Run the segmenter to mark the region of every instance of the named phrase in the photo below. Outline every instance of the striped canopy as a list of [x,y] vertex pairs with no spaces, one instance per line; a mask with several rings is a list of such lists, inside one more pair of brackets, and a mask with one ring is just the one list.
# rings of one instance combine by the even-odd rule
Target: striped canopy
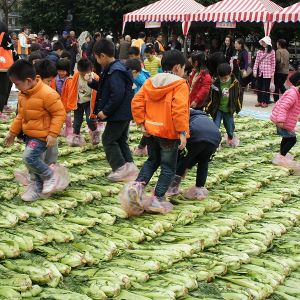
[[299,22],[300,20],[300,2],[296,3],[295,4],[285,8],[279,12],[272,14],[271,19],[274,22]]
[[226,22],[265,22],[269,21],[271,14],[282,10],[282,7],[269,0],[223,0],[212,5],[203,10],[191,14],[191,21]]
[[170,22],[174,21],[183,23],[183,31],[185,35],[186,35],[190,26],[190,17],[191,13],[198,11],[202,11],[205,7],[193,0],[161,0],[154,3],[132,12],[128,13],[123,16],[123,33],[125,26],[126,22]]

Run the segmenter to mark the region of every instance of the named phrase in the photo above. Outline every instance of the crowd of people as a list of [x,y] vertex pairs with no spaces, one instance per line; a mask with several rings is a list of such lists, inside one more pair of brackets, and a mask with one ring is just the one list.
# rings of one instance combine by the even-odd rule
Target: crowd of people
[[[288,153],[296,142],[295,128],[300,109],[300,76],[298,72],[290,79],[294,87],[285,93],[284,83],[287,78],[288,53],[285,40],[278,40],[276,53],[268,36],[259,41],[261,47],[252,65],[244,40],[240,38],[233,41],[232,37],[227,36],[221,49],[214,47],[214,51],[196,50],[186,57],[181,50],[182,45],[174,35],[169,42],[164,43],[163,35],[159,34],[156,40],[147,43],[146,33],[140,32],[136,41],[127,36],[118,43],[113,43],[111,35],[103,39],[98,32],[93,37],[88,34],[80,48],[74,32],[63,32],[62,37],[50,43],[46,35],[36,36],[36,42],[28,42],[28,28],[24,27],[15,46],[4,27],[0,28],[0,44],[3,49],[10,52],[14,61],[0,69],[1,82],[0,101],[1,118],[5,119],[5,107],[12,83],[18,88],[19,94],[17,115],[5,140],[7,146],[11,146],[16,138],[24,140],[26,147],[22,158],[30,174],[30,183],[21,198],[25,201],[33,201],[57,191],[59,176],[55,167],[58,155],[57,136],[64,135],[71,146],[81,146],[85,141],[81,134],[82,123],[85,118],[93,145],[99,144],[102,132],[102,144],[112,172],[108,175],[108,179],[115,182],[132,182],[126,190],[126,196],[132,205],[142,207],[144,189],[160,166],[161,172],[147,208],[150,212],[166,213],[172,208],[165,195],[178,195],[180,185],[188,170],[197,165],[196,185],[184,191],[185,198],[204,199],[209,194],[205,186],[209,161],[221,144],[220,126],[223,121],[226,132],[226,144],[231,147],[238,146],[239,140],[235,132],[234,114],[241,112],[245,88],[253,78],[257,78],[258,100],[257,106],[266,107],[270,101],[270,82],[274,75],[278,91],[284,94],[276,104],[272,116],[272,120],[283,138],[279,155],[273,162],[280,165],[288,159],[295,168],[300,167]],[[140,172],[136,166],[128,142],[131,120],[141,128],[141,141],[134,151],[135,155],[148,155],[147,159]]]

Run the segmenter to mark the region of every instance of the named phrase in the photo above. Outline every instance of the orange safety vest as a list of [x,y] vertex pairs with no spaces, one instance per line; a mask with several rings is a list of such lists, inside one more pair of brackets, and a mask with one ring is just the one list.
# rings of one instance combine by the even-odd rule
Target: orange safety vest
[[161,52],[165,52],[165,49],[161,42],[157,41],[156,42],[158,43],[159,47],[159,51]]
[[[28,55],[29,53],[29,52],[28,48],[21,47],[20,40],[21,39],[18,39],[18,43],[17,48],[18,55]],[[26,45],[27,43],[27,37],[25,33],[21,33],[18,35],[24,35],[26,39]]]

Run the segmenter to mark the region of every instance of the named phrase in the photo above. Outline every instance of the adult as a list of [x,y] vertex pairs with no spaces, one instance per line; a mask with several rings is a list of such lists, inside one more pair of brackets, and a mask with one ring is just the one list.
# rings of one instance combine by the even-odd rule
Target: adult
[[15,50],[17,51],[18,43],[18,37],[17,33],[13,32],[11,34],[11,40]]
[[210,74],[214,80],[215,79],[218,77],[217,69],[220,64],[225,63],[226,63],[226,59],[225,58],[223,52],[215,52],[214,54],[208,55],[206,64]]
[[207,70],[205,59],[206,61],[205,53],[201,51],[196,52],[192,52],[191,59],[193,70],[189,80],[190,90],[190,106],[195,109],[199,109],[202,110],[206,103],[208,97],[212,82],[212,78],[209,73],[208,68]]
[[129,57],[129,49],[131,46],[131,39],[130,35],[126,35],[124,39],[125,40],[120,41],[119,50],[119,59],[124,61],[128,59]]
[[94,41],[94,43],[100,41],[102,37],[101,33],[100,32],[96,32],[93,37]]
[[276,61],[276,68],[274,78],[275,89],[275,93],[273,95],[274,100],[276,103],[279,99],[279,93],[284,94],[286,90],[285,85],[285,83],[288,77],[289,71],[289,53],[287,49],[287,44],[286,40],[280,38],[277,42]]
[[270,102],[270,84],[275,72],[276,62],[276,57],[275,52],[272,47],[271,37],[267,36],[259,41],[261,48],[257,53],[253,70],[253,75],[257,80],[257,102],[256,107],[263,107],[263,108],[267,107]]
[[42,53],[46,56],[51,52],[52,48],[51,41],[50,43],[49,37],[48,35],[44,35],[44,39],[42,43],[42,50],[41,48]]
[[165,48],[163,44],[163,36],[162,34],[158,34],[158,35],[155,42],[154,43],[154,47],[156,55],[161,55],[165,52]]
[[28,41],[29,32],[29,28],[27,27],[23,27],[21,31],[21,32],[18,37],[18,41],[17,54],[18,54],[20,58],[25,59],[27,58],[29,53],[29,49],[31,46]]
[[210,44],[209,54],[212,54],[220,51],[219,43],[217,39],[215,38],[211,40],[211,46]]
[[82,58],[89,58],[87,59],[91,60],[93,46],[94,44],[91,35],[87,35],[84,42],[81,47],[82,54]]
[[59,59],[60,59],[62,54],[64,50],[64,47],[62,43],[58,41],[53,44],[53,51],[48,54],[46,58],[47,59],[54,62],[55,63],[57,63]]
[[[8,119],[3,113],[3,112],[7,106],[8,100],[10,93],[12,85],[12,83],[9,78],[7,73],[8,69],[11,66],[3,66],[3,69],[0,69],[0,123],[1,121],[5,121]],[[0,46],[5,50],[9,50],[8,54],[9,56],[10,54],[15,62],[18,58],[18,57],[17,53],[14,48],[10,37],[8,33],[8,29],[4,23],[0,21]]]
[[133,42],[131,46],[133,47],[137,47],[139,49],[141,58],[143,59],[144,57],[144,53],[146,46],[145,42],[146,38],[146,33],[144,32],[140,32],[138,36],[138,39]]
[[182,49],[182,45],[178,40],[177,36],[174,33],[171,37],[170,41],[169,41],[167,46],[167,50],[177,50],[181,51]]
[[[65,49],[69,50],[70,49],[70,45],[69,36],[67,31],[63,31],[62,34],[61,38],[59,40],[63,45]],[[54,38],[53,36],[53,40],[54,42]]]
[[234,52],[233,42],[233,38],[229,35],[225,37],[224,44],[222,46],[221,50],[223,53],[227,63],[230,63],[232,57]]
[[76,59],[78,52],[78,47],[79,45],[77,40],[76,37],[75,31],[70,31],[69,44],[67,50],[70,52],[71,56],[71,76],[74,72],[74,70],[76,63]]

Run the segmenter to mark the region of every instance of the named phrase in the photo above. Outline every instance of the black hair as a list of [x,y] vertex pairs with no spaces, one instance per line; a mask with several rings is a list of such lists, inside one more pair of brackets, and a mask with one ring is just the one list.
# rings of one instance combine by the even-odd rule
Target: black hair
[[37,51],[38,51],[43,47],[38,43],[32,43],[31,46],[31,50],[32,52]]
[[142,68],[141,63],[139,59],[128,59],[125,64],[133,71],[133,70],[139,72],[141,72]]
[[55,51],[60,50],[64,50],[65,48],[63,44],[59,41],[58,41],[54,43],[52,48],[54,52]]
[[60,57],[61,58],[65,58],[71,60],[72,58],[71,54],[66,50],[64,49]]
[[233,38],[231,35],[227,35],[224,40],[224,42],[225,44],[225,40],[228,38],[230,41],[230,47],[232,47],[234,39]]
[[29,29],[29,27],[28,26],[24,26],[21,28],[21,32],[23,32],[27,29]]
[[56,66],[54,62],[47,59],[44,59],[37,61],[34,66],[36,71],[36,74],[40,76],[42,80],[46,78],[54,77],[57,75],[57,71]]
[[218,74],[217,70],[219,65],[225,63],[226,63],[226,59],[223,53],[224,52],[216,52],[208,56],[207,61],[207,67],[211,76],[214,77],[216,77]]
[[289,79],[289,80],[292,84],[294,86],[300,86],[300,71],[298,71],[294,73]]
[[187,76],[191,76],[190,75],[193,69],[193,67],[189,60],[186,60],[185,67],[185,73]]
[[95,55],[100,55],[101,53],[106,55],[109,57],[114,57],[115,55],[115,48],[114,43],[106,39],[101,39],[100,41],[96,42],[93,48],[93,53],[97,54]]
[[145,32],[141,32],[138,34],[138,38],[145,38],[146,37],[146,33]]
[[154,54],[155,52],[155,50],[153,46],[154,45],[148,44],[145,49],[144,52],[145,53]]
[[222,77],[230,75],[232,73],[231,66],[227,63],[223,63],[219,65],[217,69],[218,76]]
[[28,78],[35,79],[36,77],[36,72],[34,67],[31,63],[26,60],[22,59],[18,59],[9,69],[8,72],[8,76],[21,81],[25,81]]
[[31,53],[28,58],[28,61],[31,63],[33,63],[34,60],[38,60],[43,59],[43,54],[39,51],[35,51],[31,52]]
[[284,39],[279,39],[277,42],[281,48],[286,49],[287,47],[287,41]]
[[86,58],[83,58],[79,60],[77,64],[77,68],[79,72],[87,72],[92,71],[93,67],[93,65],[91,61],[90,60]]
[[45,39],[49,40],[49,35],[45,34],[44,36],[44,40]]
[[66,71],[68,75],[70,75],[71,65],[69,59],[65,58],[62,58],[58,60],[56,66],[57,71],[60,70]]
[[140,51],[138,47],[130,47],[128,51],[128,54],[131,55],[139,56],[140,55]]
[[245,40],[243,38],[240,38],[236,39],[235,43],[236,42],[241,45],[241,49],[244,49],[245,47]]
[[0,33],[5,32],[3,33],[8,33],[8,29],[5,23],[1,21],[0,22]]
[[101,37],[101,33],[100,32],[96,32],[93,37],[96,41],[96,38]]
[[191,57],[192,63],[196,63],[196,62],[198,63],[197,68],[198,72],[201,68],[202,69],[206,68],[206,57],[204,52],[200,51],[196,51],[191,54]]
[[184,57],[183,53],[178,50],[170,50],[165,52],[164,52],[161,63],[163,71],[172,71],[173,67],[179,64],[179,65],[183,67],[185,65],[186,61],[185,57]]

